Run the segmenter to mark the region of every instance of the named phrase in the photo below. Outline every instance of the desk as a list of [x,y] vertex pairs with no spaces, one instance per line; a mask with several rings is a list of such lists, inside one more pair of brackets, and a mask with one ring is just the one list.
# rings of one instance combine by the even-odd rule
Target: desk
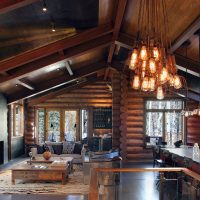
[[195,162],[199,164],[200,164],[200,156],[193,156],[193,147],[182,147],[178,148],[172,147],[165,147],[167,148],[162,148],[163,150],[167,150],[172,154],[179,155],[177,156],[189,158],[193,160]]

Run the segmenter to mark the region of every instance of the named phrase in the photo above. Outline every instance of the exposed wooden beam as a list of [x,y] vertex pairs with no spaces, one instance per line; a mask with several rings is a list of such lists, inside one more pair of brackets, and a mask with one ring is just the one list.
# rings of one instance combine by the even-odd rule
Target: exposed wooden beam
[[78,45],[89,41],[110,33],[113,31],[112,24],[106,24],[82,32],[74,36],[59,41],[59,42],[60,43],[56,42],[50,44],[31,51],[23,53],[10,59],[3,61],[0,62],[0,72],[6,71],[31,62],[50,55],[71,47],[77,46]]
[[191,37],[194,33],[200,29],[200,14],[195,21],[179,36],[172,45],[170,49],[171,54],[172,53],[176,50],[186,41],[191,38]]
[[21,85],[30,90],[35,90],[35,88],[32,83],[29,83],[31,82],[24,79],[19,79],[18,82],[19,85]]
[[70,76],[73,76],[73,72],[70,65],[69,61],[66,61],[65,64],[65,66]]
[[[93,50],[103,48],[110,45],[112,36],[111,37],[111,34],[97,38],[99,39],[92,40],[84,44],[78,45],[78,46],[67,49],[64,55],[61,55],[57,53],[45,57],[27,64],[19,68],[21,69],[19,70],[13,74],[6,77],[0,79],[0,83],[6,83],[10,81],[11,80],[22,78],[28,75],[34,71],[38,70],[42,68],[57,62],[61,61],[65,59],[70,59],[74,57],[82,55]],[[58,43],[59,45],[59,40]]]
[[77,83],[73,83],[70,85],[65,85],[64,88],[56,90],[57,91],[51,91],[47,93],[49,94],[43,95],[42,96],[37,98],[37,97],[33,99],[29,99],[28,101],[28,105],[31,106],[33,106],[40,103],[44,102],[49,99],[51,99],[55,97],[63,94],[66,93],[70,92],[71,90],[80,89],[82,87],[95,82],[103,79],[103,77],[88,77],[86,81]]
[[[190,59],[188,59],[183,56],[176,54],[175,53],[176,61],[177,65],[179,65],[185,68],[187,68],[187,69],[196,73],[199,73],[200,62],[196,62]],[[127,35],[127,36],[124,34],[120,34],[118,40],[117,38],[116,44],[117,44],[127,49],[131,50],[132,49],[133,41],[134,43],[134,38]]]
[[36,84],[36,87],[37,89],[33,91],[22,90],[21,92],[17,92],[9,96],[8,97],[8,104],[9,104],[18,100],[27,98],[41,93],[49,91],[49,90],[57,88],[66,84],[72,81],[74,81],[78,78],[85,77],[98,72],[99,71],[105,68],[106,64],[106,62],[104,61],[100,61],[102,62],[95,63],[85,67],[83,67],[74,71],[74,76],[65,76],[67,75],[60,76],[50,80],[51,81],[46,81],[39,83],[38,84],[38,88]]
[[115,20],[114,28],[113,32],[113,36],[112,40],[113,42],[110,47],[109,53],[107,61],[109,63],[111,63],[112,59],[115,49],[115,44],[114,42],[117,38],[118,37],[122,22],[126,6],[127,2],[127,0],[119,0],[118,5],[117,12]]
[[7,12],[11,11],[18,8],[23,7],[30,4],[35,2],[39,0],[1,0],[0,5],[0,12],[1,14]]
[[181,55],[177,54],[175,54],[176,61],[177,65],[179,65],[186,69],[187,69],[198,74],[199,74],[200,64],[200,63],[187,58]]
[[104,80],[107,80],[108,78],[109,73],[110,71],[110,67],[107,67],[105,70],[104,76]]

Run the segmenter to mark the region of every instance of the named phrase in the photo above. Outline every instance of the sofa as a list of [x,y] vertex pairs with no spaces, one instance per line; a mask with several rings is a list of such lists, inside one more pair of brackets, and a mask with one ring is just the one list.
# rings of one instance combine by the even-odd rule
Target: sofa
[[67,142],[69,141],[61,142],[51,142],[47,141],[43,144],[37,145],[37,144],[31,147],[36,147],[37,149],[37,156],[42,156],[42,154],[46,151],[50,151],[53,157],[72,157],[74,158],[73,163],[76,164],[82,164],[85,156],[85,151],[82,150],[82,144],[79,142]]

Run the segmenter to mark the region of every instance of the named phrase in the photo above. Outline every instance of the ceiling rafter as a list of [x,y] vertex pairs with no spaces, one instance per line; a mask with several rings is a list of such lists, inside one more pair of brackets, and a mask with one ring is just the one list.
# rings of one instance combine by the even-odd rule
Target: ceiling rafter
[[115,50],[115,41],[118,37],[122,22],[126,6],[127,2],[127,0],[119,0],[115,21],[113,33],[112,44],[111,44],[108,56],[107,62],[110,63],[112,62],[112,58]]
[[24,79],[20,79],[19,81],[18,79],[18,84],[21,85],[30,90],[35,90],[35,86],[31,83],[30,82],[30,81]]
[[[0,79],[0,83],[6,83],[11,80],[17,79],[25,77],[34,71],[38,70],[52,64],[66,59],[70,59],[74,57],[82,55],[93,50],[103,48],[111,44],[111,34],[109,34],[90,41],[86,43],[82,44],[78,46],[67,49],[65,54],[61,55],[56,53],[37,60],[27,64],[21,67],[21,69],[11,75],[9,75]],[[59,42],[59,40],[57,43],[58,46]]]
[[66,60],[65,65],[65,66],[70,76],[74,76],[72,75],[74,74],[71,68],[71,66],[68,60],[67,62]]
[[99,77],[88,77],[86,81],[82,82],[74,83],[76,84],[72,83],[71,85],[66,85],[62,88],[55,91],[50,91],[49,93],[39,97],[33,98],[35,99],[30,99],[28,100],[28,104],[29,106],[33,106],[37,104],[41,103],[47,100],[55,97],[67,92],[70,92],[72,90],[78,89],[87,85],[93,83],[97,81],[103,80],[103,77],[101,76]]
[[5,60],[0,62],[0,67],[1,65],[0,72],[2,72],[7,71],[31,62],[58,52],[64,49],[66,49],[89,41],[93,39],[95,39],[101,36],[106,35],[114,31],[111,23],[108,24],[102,25],[101,25],[97,27],[89,29],[69,38],[63,39],[58,42],[60,43],[55,42],[50,44],[31,51],[26,52],[16,56],[10,59]]
[[171,54],[172,53],[176,51],[174,50],[176,50],[186,41],[192,37],[190,36],[193,36],[195,32],[199,30],[200,28],[200,14],[195,21],[179,36],[172,45],[170,49]]
[[12,103],[18,100],[27,98],[41,93],[46,92],[52,89],[54,89],[61,86],[66,84],[79,78],[85,77],[98,72],[99,71],[105,69],[106,65],[106,62],[104,61],[100,61],[102,62],[95,63],[88,66],[83,67],[74,71],[74,76],[69,76],[71,75],[66,76],[66,74],[63,75],[50,80],[51,81],[43,81],[42,83],[38,83],[39,87],[36,86],[37,89],[33,91],[27,90],[21,90],[21,92],[17,92],[12,94],[8,96],[7,101],[8,99],[8,104]]
[[18,8],[26,6],[33,3],[37,1],[40,1],[38,0],[14,0],[16,1],[10,0],[1,0],[0,5],[0,12],[1,14],[4,13],[14,10]]

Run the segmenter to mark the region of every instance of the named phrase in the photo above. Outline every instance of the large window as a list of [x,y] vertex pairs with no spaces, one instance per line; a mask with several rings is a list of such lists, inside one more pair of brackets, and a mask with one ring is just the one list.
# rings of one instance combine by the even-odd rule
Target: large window
[[17,104],[12,104],[11,107],[11,131],[13,136],[23,136],[24,132],[24,114],[23,105]]
[[167,141],[167,144],[172,144],[178,140],[183,140],[183,118],[181,115],[181,111],[183,107],[183,101],[179,99],[176,99],[172,100],[165,100],[161,101],[155,100],[147,100],[146,103],[145,107],[146,111],[146,134],[147,136],[156,137],[162,137],[163,141]]

